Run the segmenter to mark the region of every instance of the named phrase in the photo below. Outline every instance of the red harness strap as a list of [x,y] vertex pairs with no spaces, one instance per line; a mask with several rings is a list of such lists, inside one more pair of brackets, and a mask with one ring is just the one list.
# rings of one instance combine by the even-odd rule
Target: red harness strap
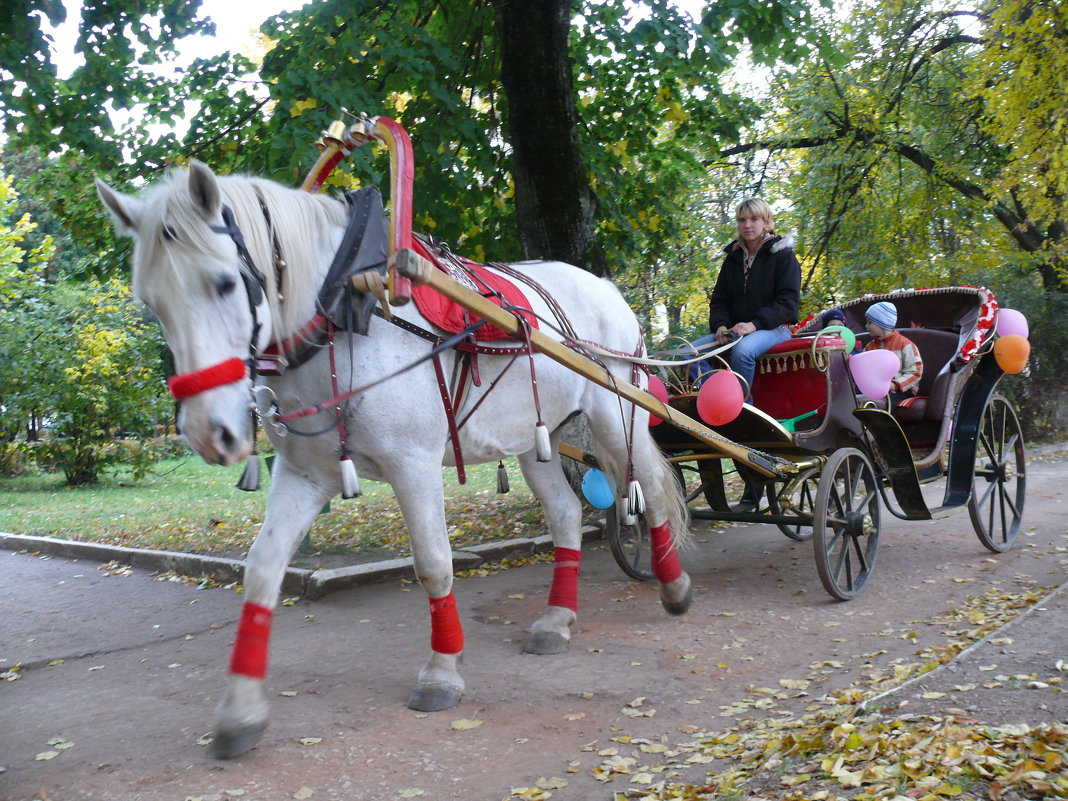
[[243,608],[234,644],[230,668],[232,674],[242,675],[261,680],[265,678],[267,670],[269,641],[273,614],[271,609],[246,601]]
[[171,393],[176,400],[182,400],[212,389],[242,380],[248,375],[246,365],[241,359],[234,357],[218,364],[193,372],[172,376],[167,383]]
[[660,526],[650,527],[650,535],[652,547],[652,568],[657,580],[664,584],[672,582],[681,577],[682,571],[672,540],[670,524],[666,522]]
[[433,651],[444,654],[458,654],[464,649],[464,638],[453,592],[451,591],[447,596],[429,599],[431,618],[431,647]]
[[577,590],[577,579],[580,571],[581,551],[573,549],[559,547],[555,549],[553,579],[549,596],[548,605],[565,607],[577,612],[578,595]]

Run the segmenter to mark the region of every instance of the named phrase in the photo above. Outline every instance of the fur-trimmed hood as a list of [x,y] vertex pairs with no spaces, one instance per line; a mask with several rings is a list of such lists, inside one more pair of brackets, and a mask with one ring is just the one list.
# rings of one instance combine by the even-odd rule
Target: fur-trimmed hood
[[[796,241],[792,234],[786,234],[784,235],[773,235],[762,244],[761,249],[770,246],[770,253],[778,253],[782,251],[795,249]],[[743,247],[739,239],[733,239],[722,248],[724,253],[728,253],[734,249]]]

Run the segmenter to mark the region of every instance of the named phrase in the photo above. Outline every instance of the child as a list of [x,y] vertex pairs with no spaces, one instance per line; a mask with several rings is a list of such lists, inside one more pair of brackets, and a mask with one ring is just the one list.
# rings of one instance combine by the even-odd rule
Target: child
[[897,320],[897,309],[891,302],[882,301],[872,305],[866,312],[866,328],[873,338],[863,350],[882,349],[895,352],[899,359],[900,366],[890,385],[889,399],[891,407],[917,394],[923,368],[923,364],[918,348],[911,340],[894,330]]

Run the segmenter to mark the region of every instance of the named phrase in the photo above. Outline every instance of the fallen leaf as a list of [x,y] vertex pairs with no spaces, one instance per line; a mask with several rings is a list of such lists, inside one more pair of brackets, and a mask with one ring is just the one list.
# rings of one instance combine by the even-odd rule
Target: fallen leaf
[[543,790],[547,790],[560,789],[567,786],[568,782],[562,778],[554,776],[548,779],[544,778],[539,778],[535,783],[536,787]]
[[299,801],[305,801],[310,798],[315,794],[315,790],[307,786],[303,786],[294,793],[293,798]]
[[304,738],[300,738],[299,741],[302,745],[309,746],[318,744],[322,742],[322,738],[318,737],[306,737]]
[[463,719],[456,719],[450,725],[453,730],[468,730],[476,728],[483,724],[483,720]]
[[425,791],[421,788],[413,787],[402,790],[398,793],[400,798],[413,798],[425,795]]
[[54,758],[59,755],[59,751],[52,750],[36,754],[35,760],[40,761],[49,760]]

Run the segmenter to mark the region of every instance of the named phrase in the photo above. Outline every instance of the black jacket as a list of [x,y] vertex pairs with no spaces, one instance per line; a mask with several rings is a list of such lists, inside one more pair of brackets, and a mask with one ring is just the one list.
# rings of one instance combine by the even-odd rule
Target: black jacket
[[724,248],[726,255],[710,299],[709,318],[709,331],[714,334],[720,326],[731,327],[739,322],[751,321],[758,329],[774,329],[781,325],[797,323],[801,277],[799,262],[793,252],[793,237],[773,236],[760,247],[747,277],[744,272],[743,250],[733,241]]

